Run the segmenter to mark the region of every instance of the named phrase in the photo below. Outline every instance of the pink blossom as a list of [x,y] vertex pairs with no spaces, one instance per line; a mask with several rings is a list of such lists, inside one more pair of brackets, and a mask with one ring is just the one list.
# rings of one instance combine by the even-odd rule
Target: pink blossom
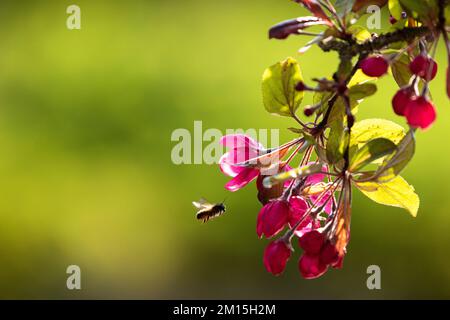
[[220,141],[221,144],[230,149],[228,152],[223,155],[219,161],[220,169],[227,175],[233,178],[225,186],[225,188],[231,191],[237,191],[249,183],[259,175],[259,169],[250,166],[236,165],[257,157],[259,156],[264,149],[262,145],[247,135],[239,134],[234,134],[232,135],[227,135],[222,137]]
[[292,251],[288,247],[284,241],[277,240],[270,243],[266,248],[264,252],[264,257],[263,259],[264,265],[267,271],[275,275],[279,275],[284,271],[286,264],[290,257]]
[[308,254],[313,255],[317,255],[321,252],[322,246],[323,246],[325,242],[325,238],[323,234],[316,230],[313,230],[306,233],[301,237],[299,239],[299,244],[302,249]]
[[[310,198],[313,204],[315,204],[317,208],[323,205],[324,205],[324,211],[329,214],[333,211],[332,210],[333,196],[331,192],[325,192],[325,194],[318,200],[320,196],[321,195],[311,195]],[[324,173],[328,172],[327,166],[324,165],[322,168],[323,173],[319,173],[311,175],[307,177],[306,184],[313,185],[318,184],[324,181],[326,174]]]
[[435,121],[436,117],[436,112],[433,103],[426,98],[422,96],[417,98],[409,101],[406,107],[405,112],[406,117],[408,121],[408,124],[414,127],[419,127],[425,129],[429,127]]
[[331,242],[327,241],[323,246],[320,253],[320,258],[321,262],[328,265],[329,264],[333,265],[339,262],[340,259],[339,254],[335,246]]
[[324,274],[328,270],[328,266],[320,261],[319,256],[315,255],[312,255],[305,253],[300,257],[298,265],[299,270],[304,279],[313,279],[319,277]]
[[260,238],[263,235],[268,238],[269,238],[277,234],[285,227],[288,222],[289,214],[289,205],[287,201],[283,200],[273,200],[264,206],[260,211],[257,218],[257,234]]
[[[289,225],[292,229],[298,221],[303,218],[305,214],[309,208],[309,206],[307,202],[303,197],[297,196],[292,196],[289,200]],[[297,229],[300,229],[306,226],[310,221],[311,220],[307,218],[306,217],[302,223],[301,222]]]

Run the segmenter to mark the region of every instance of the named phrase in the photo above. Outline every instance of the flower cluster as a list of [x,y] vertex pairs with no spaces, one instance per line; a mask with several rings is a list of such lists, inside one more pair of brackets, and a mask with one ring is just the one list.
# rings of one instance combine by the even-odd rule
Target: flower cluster
[[[430,95],[429,84],[435,77],[439,69],[434,57],[439,40],[443,39],[450,57],[450,43],[448,37],[448,9],[450,0],[429,1],[417,6],[413,1],[389,1],[391,30],[383,34],[374,34],[355,24],[365,13],[366,1],[340,1],[337,7],[327,0],[294,0],[310,11],[313,16],[301,17],[281,22],[270,29],[268,38],[285,39],[291,35],[315,36],[300,52],[304,53],[315,43],[325,52],[337,51],[341,61],[333,76],[313,79],[316,85],[309,85],[304,82],[299,62],[292,58],[288,58],[268,68],[263,75],[262,88],[264,108],[270,113],[292,118],[298,127],[289,128],[297,137],[276,148],[267,149],[248,135],[229,135],[222,137],[221,142],[228,150],[220,159],[220,169],[232,179],[224,186],[230,191],[237,191],[256,179],[257,197],[262,206],[256,220],[257,237],[270,239],[263,256],[264,267],[274,275],[281,275],[296,248],[302,250],[298,263],[299,273],[306,279],[321,277],[329,268],[342,268],[350,237],[351,208],[353,187],[376,203],[403,208],[415,217],[418,211],[420,199],[412,187],[399,175],[413,157],[416,145],[414,137],[416,130],[429,128],[436,118],[436,111]],[[381,119],[356,120],[356,113],[363,100],[375,94],[377,78],[389,74],[389,69],[399,88],[392,100],[393,111],[407,120],[408,130],[393,122]],[[296,114],[305,94],[313,94],[313,104],[303,106],[303,115]],[[312,26],[326,28],[320,34],[303,31]],[[450,98],[450,75],[447,67],[446,91]]]
[[[396,114],[401,116],[405,116],[409,125],[415,128],[427,129],[436,120],[436,113],[435,108],[429,97],[428,89],[428,83],[435,78],[437,71],[437,62],[432,59],[424,50],[411,61],[408,66],[411,73],[411,76],[408,84],[402,87],[397,91],[392,100],[393,109]],[[389,66],[399,54],[398,54],[390,61],[381,55],[376,55],[368,57],[361,61],[360,66],[363,73],[371,77],[381,77],[387,73]],[[425,83],[419,94],[419,85],[422,81]]]

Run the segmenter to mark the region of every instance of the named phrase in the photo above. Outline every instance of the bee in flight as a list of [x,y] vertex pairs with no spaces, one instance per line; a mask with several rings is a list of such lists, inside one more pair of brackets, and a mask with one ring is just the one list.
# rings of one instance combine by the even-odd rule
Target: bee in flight
[[201,221],[206,222],[209,220],[214,218],[220,216],[225,213],[226,209],[224,203],[219,203],[213,204],[209,203],[206,199],[202,198],[198,201],[194,201],[192,202],[194,206],[198,209],[199,209],[196,215],[196,218]]

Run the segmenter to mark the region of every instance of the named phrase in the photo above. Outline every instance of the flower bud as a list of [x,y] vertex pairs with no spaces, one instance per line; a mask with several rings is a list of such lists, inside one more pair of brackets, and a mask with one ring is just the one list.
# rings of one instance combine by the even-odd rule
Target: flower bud
[[[288,222],[290,227],[292,228],[297,224],[299,220],[303,218],[305,214],[309,207],[308,203],[307,202],[303,197],[297,196],[292,196],[289,200],[289,215]],[[298,226],[297,230],[298,229],[305,227],[310,223],[310,219],[308,217],[304,219],[304,221]]]
[[390,14],[389,19],[390,24],[394,24],[398,21],[391,15]]
[[331,264],[332,265],[338,262],[339,260],[339,255],[338,251],[335,246],[331,242],[327,241],[323,246],[320,253],[320,261],[325,264],[327,265]]
[[412,90],[408,87],[404,88],[402,88],[397,91],[392,100],[392,104],[394,112],[398,115],[402,116],[405,114],[405,110],[407,105],[414,97],[414,91]]
[[304,111],[304,115],[308,117],[314,114],[315,110],[314,108],[308,107],[309,108],[305,108]]
[[435,108],[431,101],[421,95],[420,97],[411,100],[407,105],[405,111],[405,115],[407,119],[409,125],[413,127],[419,127],[423,129],[427,128],[435,121],[436,117],[436,113]]
[[291,254],[291,250],[285,242],[280,240],[277,240],[270,243],[266,248],[264,252],[263,262],[265,267],[267,271],[275,275],[279,275],[284,271],[286,264],[289,259]]
[[320,261],[319,256],[315,255],[310,255],[306,253],[304,253],[300,258],[298,264],[299,270],[302,276],[306,279],[313,279],[319,277],[324,274],[327,270],[328,266]]
[[[419,76],[424,79],[426,79],[429,81],[433,80],[435,78],[437,71],[437,64],[433,59],[422,54],[414,58],[414,59],[410,64],[409,66],[412,73]],[[428,77],[429,72],[432,67],[430,76]]]
[[288,223],[289,211],[289,206],[287,201],[281,200],[275,200],[266,204],[260,211],[257,220],[257,233],[260,238],[263,234],[268,238],[269,238],[279,233],[284,227]]
[[295,88],[298,91],[302,91],[306,90],[306,87],[303,81],[299,81],[301,82],[298,82]]
[[299,239],[299,244],[302,249],[308,254],[313,255],[318,255],[320,252],[323,245],[325,241],[325,238],[323,234],[316,230],[312,230],[312,231],[306,233],[301,237]]
[[364,74],[371,77],[379,77],[387,73],[389,65],[387,61],[384,57],[380,55],[381,56],[373,56],[366,58],[360,63],[360,67]]

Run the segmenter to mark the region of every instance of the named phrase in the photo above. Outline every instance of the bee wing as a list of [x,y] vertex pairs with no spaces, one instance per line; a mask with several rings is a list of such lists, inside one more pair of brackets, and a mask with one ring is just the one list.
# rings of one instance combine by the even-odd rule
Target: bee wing
[[197,201],[193,201],[192,203],[196,208],[201,210],[202,209],[211,208],[212,205],[204,198],[201,198]]

